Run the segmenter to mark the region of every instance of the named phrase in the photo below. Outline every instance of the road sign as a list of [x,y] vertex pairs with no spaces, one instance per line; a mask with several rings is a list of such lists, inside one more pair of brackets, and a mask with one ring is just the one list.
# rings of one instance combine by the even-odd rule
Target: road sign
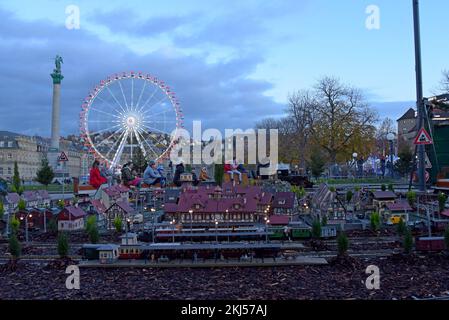
[[64,153],[66,152],[61,152],[60,156],[58,157],[58,161],[62,162],[66,162],[69,161],[69,160],[66,154]]
[[415,145],[429,145],[433,144],[433,142],[430,136],[426,130],[424,129],[426,128],[421,128],[414,142]]

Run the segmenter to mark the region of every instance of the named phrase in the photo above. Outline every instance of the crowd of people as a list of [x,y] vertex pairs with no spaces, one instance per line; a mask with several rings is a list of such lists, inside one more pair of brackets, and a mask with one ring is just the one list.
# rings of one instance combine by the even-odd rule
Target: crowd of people
[[[113,170],[107,168],[106,165],[102,164],[97,160],[95,160],[90,171],[89,184],[96,189],[98,189],[103,186],[110,186],[114,184],[121,183],[126,186],[140,188],[144,186],[159,186],[162,188],[166,187],[168,178],[165,173],[165,169],[162,164],[158,164],[152,159],[140,177],[132,162],[128,162],[123,165],[119,176],[114,175]],[[172,162],[170,162],[168,175],[175,186],[181,186],[183,182],[181,179],[181,175],[186,172],[186,168],[182,162],[176,165],[174,169]],[[211,181],[211,180],[206,167],[202,167],[198,177],[195,171],[195,169],[191,170],[192,180],[192,184],[196,186],[202,182]]]
[[[139,174],[131,161],[124,164],[121,169],[120,174],[116,175],[114,171],[106,166],[104,163],[100,164],[99,160],[95,160],[90,171],[89,184],[97,189],[103,186],[109,186],[120,183],[126,186],[140,188],[145,186],[149,187],[154,186],[159,186],[163,188],[167,186],[168,181],[179,187],[186,181],[186,178],[182,179],[182,175],[186,173],[190,173],[190,181],[195,187],[201,183],[212,182],[213,179],[210,177],[206,167],[202,167],[197,174],[196,168],[187,170],[183,163],[180,162],[174,166],[170,160],[169,169],[166,175],[164,165],[151,159],[142,174]],[[227,162],[224,166],[224,173],[229,174],[232,181],[237,174],[239,183],[242,183],[242,175],[247,174],[249,178],[255,178],[256,174],[252,171],[247,171],[243,165],[234,157],[232,161]]]

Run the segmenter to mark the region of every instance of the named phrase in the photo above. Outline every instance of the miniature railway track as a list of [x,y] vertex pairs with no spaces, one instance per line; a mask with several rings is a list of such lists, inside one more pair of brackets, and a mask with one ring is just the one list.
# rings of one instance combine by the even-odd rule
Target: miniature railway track
[[[394,250],[386,249],[384,250],[375,250],[353,251],[349,250],[348,253],[349,255],[354,257],[369,258],[381,257],[390,256]],[[20,261],[32,263],[47,263],[53,260],[59,259],[59,255],[47,255],[43,256],[33,255],[25,255],[20,257]],[[337,250],[327,250],[329,251],[307,252],[303,252],[297,256],[299,257],[306,258],[333,258],[337,256]],[[10,256],[6,255],[0,255],[0,263],[5,263],[10,260]],[[78,255],[72,255],[68,257],[77,262],[82,261],[82,257]],[[177,259],[173,260],[177,262]]]

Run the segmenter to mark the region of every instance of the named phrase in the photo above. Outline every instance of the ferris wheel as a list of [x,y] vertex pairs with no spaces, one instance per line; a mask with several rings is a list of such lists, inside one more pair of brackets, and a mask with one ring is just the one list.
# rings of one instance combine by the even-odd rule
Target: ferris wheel
[[183,127],[183,118],[179,103],[173,91],[162,81],[150,75],[143,75],[142,73],[124,72],[109,77],[98,84],[83,101],[80,117],[80,127],[81,137],[88,149],[101,161],[112,167],[116,167],[128,161],[132,161],[133,157],[139,152],[146,159],[160,161],[168,157],[170,151],[176,142],[178,130]]

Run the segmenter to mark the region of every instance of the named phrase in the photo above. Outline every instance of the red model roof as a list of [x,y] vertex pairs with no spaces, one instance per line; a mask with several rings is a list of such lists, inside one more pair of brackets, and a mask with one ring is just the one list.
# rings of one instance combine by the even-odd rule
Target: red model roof
[[269,224],[272,225],[288,225],[290,220],[289,216],[283,215],[273,215],[269,217]]
[[100,200],[96,199],[92,200],[91,203],[92,205],[98,213],[104,213],[106,211],[106,207],[104,205]]
[[130,205],[128,202],[124,201],[119,201],[115,203],[115,204],[121,208],[125,213],[130,214],[134,212],[134,210]]
[[448,217],[449,217],[449,209],[444,210],[446,211],[441,212],[441,215]]
[[401,202],[389,203],[386,204],[388,210],[393,211],[413,211],[413,209],[411,207],[408,202],[402,201]]
[[61,210],[61,211],[58,216],[58,220],[75,220],[79,219],[84,218],[87,214],[84,210],[79,207],[72,206],[68,206]]
[[395,193],[391,191],[374,191],[373,194],[374,198],[377,200],[394,199],[398,198],[397,197]]
[[241,186],[234,186],[230,183],[224,183],[223,188],[219,187],[212,188],[203,186],[194,189],[192,188],[186,189],[180,194],[178,204],[174,203],[166,203],[165,212],[187,212],[192,209],[195,213],[207,213],[226,212],[251,213],[256,213],[258,204],[263,205],[271,204],[272,194],[262,191],[260,187],[249,186],[245,187]]
[[290,209],[294,207],[295,194],[292,192],[279,192],[274,195],[273,203],[272,207],[275,208],[283,208]]

